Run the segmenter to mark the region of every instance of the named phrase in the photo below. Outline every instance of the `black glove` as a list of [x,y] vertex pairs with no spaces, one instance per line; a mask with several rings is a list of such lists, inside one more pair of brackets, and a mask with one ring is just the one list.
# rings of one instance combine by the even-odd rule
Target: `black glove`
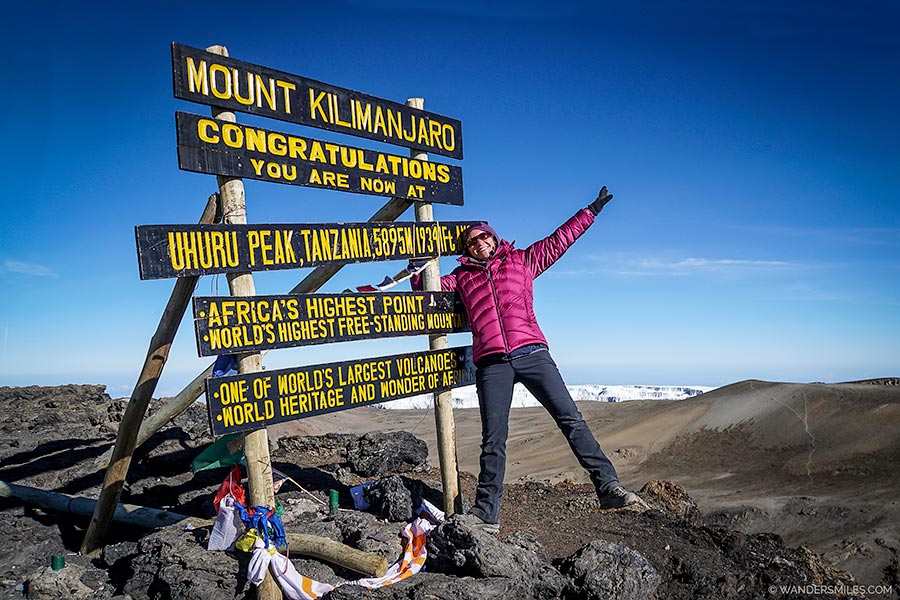
[[606,186],[603,186],[600,191],[597,198],[586,207],[596,216],[613,197],[613,195],[608,193]]

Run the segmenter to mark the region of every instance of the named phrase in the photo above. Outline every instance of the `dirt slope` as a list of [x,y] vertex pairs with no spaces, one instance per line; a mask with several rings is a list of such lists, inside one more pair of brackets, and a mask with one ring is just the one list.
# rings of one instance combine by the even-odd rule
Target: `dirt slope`
[[[899,593],[898,558],[900,551],[900,440],[900,387],[887,385],[775,383],[751,380],[730,385],[688,400],[579,404],[583,414],[628,486],[638,488],[650,479],[670,479],[688,488],[709,520],[750,532],[774,531],[782,536],[789,545],[808,544],[865,583],[892,583]],[[549,416],[540,407],[512,410],[507,482],[587,480]],[[428,441],[434,464],[438,463],[432,412],[361,409],[307,420],[303,427],[328,431],[407,430]],[[455,410],[460,469],[477,474],[480,433],[478,410]]]

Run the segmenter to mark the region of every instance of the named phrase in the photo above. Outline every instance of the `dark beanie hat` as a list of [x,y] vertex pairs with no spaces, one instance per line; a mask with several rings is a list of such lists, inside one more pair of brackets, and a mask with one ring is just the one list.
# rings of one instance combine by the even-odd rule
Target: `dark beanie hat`
[[471,232],[475,230],[480,230],[489,233],[494,237],[495,242],[499,247],[500,239],[495,230],[485,222],[477,222],[464,230],[460,236],[459,240],[460,246],[463,250],[463,254],[468,255],[468,247],[466,242]]

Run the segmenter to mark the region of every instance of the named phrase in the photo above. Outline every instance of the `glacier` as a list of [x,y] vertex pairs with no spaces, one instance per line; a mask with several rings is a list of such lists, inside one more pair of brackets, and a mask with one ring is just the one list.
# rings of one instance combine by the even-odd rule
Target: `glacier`
[[[716,388],[703,386],[665,386],[643,385],[575,385],[567,387],[575,402],[585,401],[618,402],[637,400],[680,400],[693,397]],[[433,405],[433,394],[426,394],[376,404],[377,408],[398,410],[405,409],[431,409]],[[451,390],[454,408],[478,408],[478,402],[475,385],[470,385]],[[522,408],[540,406],[539,402],[520,384],[516,384],[513,393],[512,408]]]

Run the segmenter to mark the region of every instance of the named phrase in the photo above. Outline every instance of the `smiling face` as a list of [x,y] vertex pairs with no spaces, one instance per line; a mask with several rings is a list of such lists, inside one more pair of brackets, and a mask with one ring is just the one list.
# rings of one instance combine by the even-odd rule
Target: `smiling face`
[[466,247],[469,254],[475,258],[481,260],[485,260],[491,256],[497,246],[496,240],[491,233],[475,228],[470,231],[466,239]]

